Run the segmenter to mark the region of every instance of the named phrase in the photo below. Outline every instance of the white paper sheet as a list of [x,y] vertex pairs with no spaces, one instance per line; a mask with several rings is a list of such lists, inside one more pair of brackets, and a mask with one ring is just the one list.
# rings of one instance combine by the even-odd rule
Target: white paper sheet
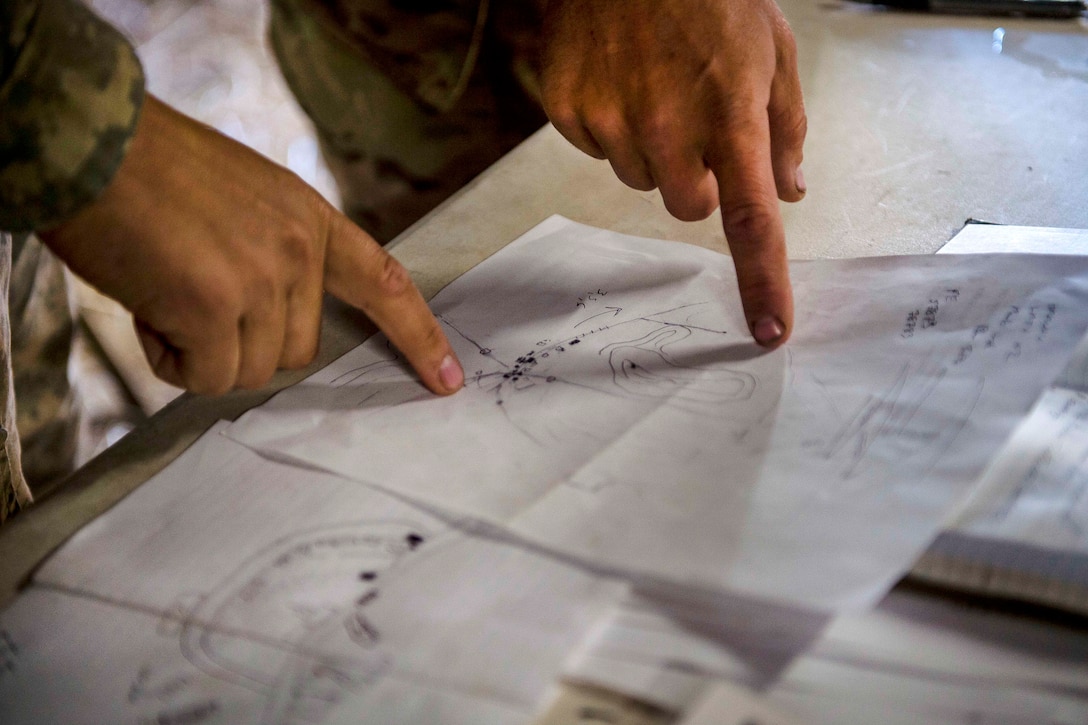
[[402,678],[394,671],[379,672],[362,668],[357,655],[348,660],[327,651],[305,651],[210,631],[188,643],[179,642],[179,624],[154,614],[43,588],[33,588],[0,615],[0,722],[10,725],[102,725],[106,723],[230,725],[352,725],[360,723],[451,723],[455,725],[524,725],[533,714],[486,692],[464,692],[439,686],[431,688],[417,678]]
[[1088,720],[1088,633],[1029,618],[1022,618],[896,589],[871,613],[843,616],[828,628],[816,646],[795,661],[767,695],[785,711],[803,715],[800,721],[814,725],[866,725],[877,722],[893,725],[1080,725]]
[[1071,228],[1039,227],[978,223],[968,223],[936,253],[943,254],[1033,253],[1038,254],[1083,255],[1088,254],[1088,230]]
[[636,592],[606,618],[564,667],[565,678],[623,694],[671,712],[688,712],[707,695],[706,691],[712,684],[726,681],[740,688],[754,691],[764,689],[817,640],[831,619],[827,616],[736,596],[694,599],[673,594]]
[[751,692],[727,683],[715,683],[698,703],[684,716],[678,725],[798,725],[807,721],[782,712],[772,706],[762,697]]
[[[752,650],[732,648],[733,656],[720,648],[721,639],[693,629],[681,619],[660,617],[643,603],[625,603],[587,644],[586,652],[566,665],[567,677],[609,688],[670,710],[688,713],[682,724],[711,713],[722,722],[746,722],[738,714],[749,714],[751,723],[775,723],[775,717],[795,716],[795,722],[822,725],[869,725],[875,722],[902,725],[1081,725],[1088,716],[1088,633],[1038,619],[1016,617],[897,588],[872,612],[838,617],[815,641],[770,681],[746,681],[753,653],[790,645],[795,638],[764,629],[751,634]],[[767,618],[747,611],[757,624]],[[769,703],[771,714],[760,713],[759,707]],[[738,651],[750,656],[743,660],[735,656]],[[745,641],[733,636],[734,645]]]
[[[723,651],[720,638],[692,628],[683,619],[662,617],[642,601],[622,605],[566,668],[566,677],[608,688],[670,710],[691,713],[682,723],[712,715],[722,722],[746,722],[738,714],[748,714],[752,723],[776,722],[775,718],[795,716],[795,722],[818,725],[867,725],[876,722],[898,725],[1080,725],[1088,715],[1088,633],[1029,618],[1015,617],[908,591],[895,590],[872,612],[840,616],[771,680],[751,679],[751,665],[777,648],[792,649],[797,635],[758,628],[768,617],[747,611],[758,627],[746,642],[733,627],[732,648]],[[763,705],[770,705],[771,714],[759,713]]]
[[[542,555],[465,533],[411,505],[338,476],[272,462],[218,433],[221,427],[209,432],[162,472],[79,533],[44,565],[35,584],[153,614],[150,624],[127,614],[81,615],[89,639],[118,618],[133,622],[125,656],[117,658],[113,692],[121,691],[166,650],[172,671],[204,673],[169,704],[218,698],[221,690],[253,719],[209,715],[202,723],[375,722],[379,723],[492,722],[487,712],[507,713],[495,722],[523,722],[532,714],[567,658],[625,587]],[[60,646],[49,615],[36,620],[31,611],[17,616],[22,628],[47,643],[26,655],[62,671],[86,667]],[[20,714],[52,701],[66,685],[53,679],[31,683],[14,701]],[[127,702],[86,691],[89,712],[115,714],[85,722],[122,722]],[[401,697],[420,706],[400,707]]]
[[1078,552],[1088,556],[1088,393],[1061,388],[1052,388],[1045,393],[1031,413],[1019,426],[981,481],[976,494],[958,518],[955,532],[979,537],[1019,542],[1067,552]]
[[756,347],[745,331],[730,260],[703,249],[624,236],[552,218],[442,291],[432,302],[469,374],[466,389],[452,398],[436,399],[420,387],[382,338],[374,338],[312,377],[275,397],[231,426],[228,434],[271,455],[307,463],[441,507],[496,522],[532,542],[638,575],[827,608],[859,607],[875,602],[923,549],[1017,422],[1063,365],[1088,320],[1088,261],[1059,257],[912,257],[794,263],[792,270],[798,313],[792,342],[770,354]]
[[[1088,383],[1088,336],[1076,346],[1068,363],[993,460],[969,500],[951,516],[946,527],[912,569],[912,576],[937,585],[1088,613],[1088,533],[1080,536],[1081,519],[1088,515],[1088,496],[1081,502],[1084,484],[1079,470],[1088,442],[1088,432],[1078,419],[1083,417]],[[968,224],[938,253],[981,254],[993,252],[1021,252],[1079,255],[1088,254],[1088,230]]]
[[1088,707],[1076,698],[1040,688],[979,682],[905,670],[880,670],[870,664],[803,658],[780,687],[770,693],[769,703],[788,713],[799,713],[797,720],[808,725],[870,725],[875,722],[887,725],[1080,725],[1088,718]]

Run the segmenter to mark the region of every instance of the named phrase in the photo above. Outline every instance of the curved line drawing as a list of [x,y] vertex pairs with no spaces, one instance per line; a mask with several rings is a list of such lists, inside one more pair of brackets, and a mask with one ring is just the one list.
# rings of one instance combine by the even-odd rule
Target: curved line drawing
[[613,382],[622,390],[631,395],[654,398],[671,398],[680,404],[702,406],[749,400],[756,390],[757,382],[753,374],[731,369],[693,368],[680,365],[668,348],[687,339],[693,334],[691,329],[680,326],[668,326],[653,330],[637,340],[613,343],[601,350],[611,368]]
[[359,381],[366,382],[374,382],[386,379],[395,379],[399,380],[405,377],[402,364],[401,365],[399,355],[390,360],[384,360],[369,364],[365,366],[351,370],[340,375],[331,381],[329,385],[335,387],[352,386]]
[[[538,338],[536,345],[517,356],[490,346],[499,344],[471,333],[445,314],[436,316],[453,338],[458,338],[475,349],[475,357],[462,353],[467,388],[485,393],[507,425],[541,448],[573,438],[604,440],[593,421],[547,415],[551,387],[570,393],[577,391],[611,400],[607,407],[623,416],[622,400],[655,401],[696,414],[720,416],[729,414],[723,405],[751,400],[759,385],[755,375],[724,365],[709,352],[715,341],[732,335],[727,331],[694,324],[709,302],[695,302],[645,315],[626,314],[620,304],[569,322]],[[338,398],[337,407],[355,404],[377,411],[417,398],[417,391],[375,384],[392,380],[403,381],[405,368],[396,351],[389,347],[390,359],[372,362],[340,374],[329,385],[353,388],[352,398]],[[705,357],[684,357],[684,348],[688,349]],[[605,413],[598,407],[598,422]]]
[[[687,366],[668,349],[691,338],[696,332],[724,336],[729,332],[659,318],[701,306],[707,303],[692,303],[649,315],[630,318],[583,332],[553,336],[543,345],[517,358],[513,365],[505,363],[489,348],[482,347],[444,316],[439,320],[503,369],[489,372],[481,370],[469,378],[475,385],[496,394],[496,404],[503,405],[506,401],[504,391],[523,391],[537,384],[558,382],[570,385],[580,385],[601,394],[658,398],[674,394],[679,387],[694,386],[691,391],[678,397],[679,402],[711,404],[748,400],[754,393],[758,383],[755,376],[741,370]],[[655,328],[635,339],[603,343],[595,352],[605,357],[612,372],[611,378],[614,388],[610,390],[571,380],[561,375],[537,370],[541,367],[550,367],[555,358],[578,348],[583,342],[591,343],[597,335],[617,331],[634,323],[654,324]],[[582,320],[576,327],[597,316],[608,315],[615,319],[623,309],[619,307],[608,307],[607,311]],[[496,385],[484,387],[491,381]]]
[[[264,723],[280,725],[320,721],[346,696],[380,680],[393,664],[392,654],[382,647],[381,628],[367,617],[367,605],[379,598],[382,585],[430,537],[421,526],[405,521],[367,521],[312,530],[281,539],[251,557],[192,606],[179,629],[179,647],[186,660],[211,677],[249,689],[265,699]],[[246,627],[253,620],[261,621],[261,635],[256,635]]]

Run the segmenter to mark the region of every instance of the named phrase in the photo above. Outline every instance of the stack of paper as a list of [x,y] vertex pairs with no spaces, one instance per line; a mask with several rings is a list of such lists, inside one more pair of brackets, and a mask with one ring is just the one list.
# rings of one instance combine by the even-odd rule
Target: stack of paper
[[536,711],[564,661],[623,588],[548,557],[460,532],[456,527],[392,497],[331,475],[270,462],[213,431],[105,516],[85,528],[39,571],[34,586],[0,617],[5,665],[0,671],[0,720],[6,724],[151,722],[278,723],[524,723]]
[[703,249],[628,237],[552,218],[443,290],[432,303],[469,374],[464,392],[437,399],[424,390],[380,336],[231,424],[227,435],[270,456],[324,469],[455,513],[498,525],[517,538],[644,581],[731,592],[831,611],[872,606],[911,565],[966,495],[1013,428],[1062,368],[1088,324],[1088,259],[1058,257],[912,257],[794,263],[792,273],[799,314],[793,341],[770,354],[753,344],[740,310],[730,260]]
[[[1017,428],[990,465],[971,497],[912,570],[913,577],[938,585],[1046,605],[1088,616],[1088,359],[1088,338],[1076,348],[1069,363]],[[941,252],[982,253],[994,251],[1084,254],[1088,251],[1088,231],[1084,230],[967,225]]]
[[[432,303],[468,372],[465,391],[441,400],[426,392],[380,335],[231,424],[220,424],[157,476],[63,547],[36,575],[33,586],[0,618],[0,721],[7,722],[525,723],[546,703],[558,678],[627,693],[666,713],[712,714],[747,692],[763,691],[772,701],[744,700],[768,722],[798,712],[804,722],[863,721],[890,706],[907,721],[972,721],[1011,709],[1007,722],[1064,722],[1088,710],[1088,694],[1071,687],[1056,695],[1025,666],[1015,671],[1012,695],[985,695],[1005,670],[979,671],[969,683],[947,683],[941,667],[880,650],[900,624],[864,618],[960,508],[1009,435],[1063,367],[1088,326],[1088,258],[1035,256],[913,257],[794,263],[792,270],[798,310],[795,338],[774,353],[758,348],[748,336],[729,259],[698,248],[622,236],[553,217],[444,290]],[[844,645],[843,622],[879,623],[880,636]],[[1080,401],[1051,416],[1067,432],[1083,424]],[[870,697],[844,703],[844,684],[863,680]],[[982,663],[981,648],[966,639],[961,649]],[[951,706],[967,692],[971,708]]]

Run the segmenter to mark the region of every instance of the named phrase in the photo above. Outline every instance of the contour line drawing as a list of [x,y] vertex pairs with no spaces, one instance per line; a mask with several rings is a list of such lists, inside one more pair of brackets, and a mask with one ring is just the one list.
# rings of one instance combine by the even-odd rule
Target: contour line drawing
[[[380,596],[381,586],[430,536],[424,528],[410,522],[377,520],[323,527],[280,539],[249,558],[231,574],[187,609],[178,634],[181,653],[187,661],[211,677],[249,689],[265,699],[264,724],[320,722],[345,696],[381,679],[392,666],[393,655],[382,648],[380,630],[366,615],[366,606]],[[245,632],[244,624],[262,611],[284,625],[281,632]],[[345,577],[350,577],[356,591],[344,599]]]

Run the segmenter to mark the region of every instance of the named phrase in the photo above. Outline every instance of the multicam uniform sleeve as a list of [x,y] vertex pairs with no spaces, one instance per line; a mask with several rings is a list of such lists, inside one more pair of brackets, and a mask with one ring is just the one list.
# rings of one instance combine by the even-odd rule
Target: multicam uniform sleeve
[[118,169],[136,125],[144,93],[144,74],[131,45],[119,33],[76,0],[3,0],[0,8],[0,229],[11,231],[43,229],[67,219],[96,198]]

